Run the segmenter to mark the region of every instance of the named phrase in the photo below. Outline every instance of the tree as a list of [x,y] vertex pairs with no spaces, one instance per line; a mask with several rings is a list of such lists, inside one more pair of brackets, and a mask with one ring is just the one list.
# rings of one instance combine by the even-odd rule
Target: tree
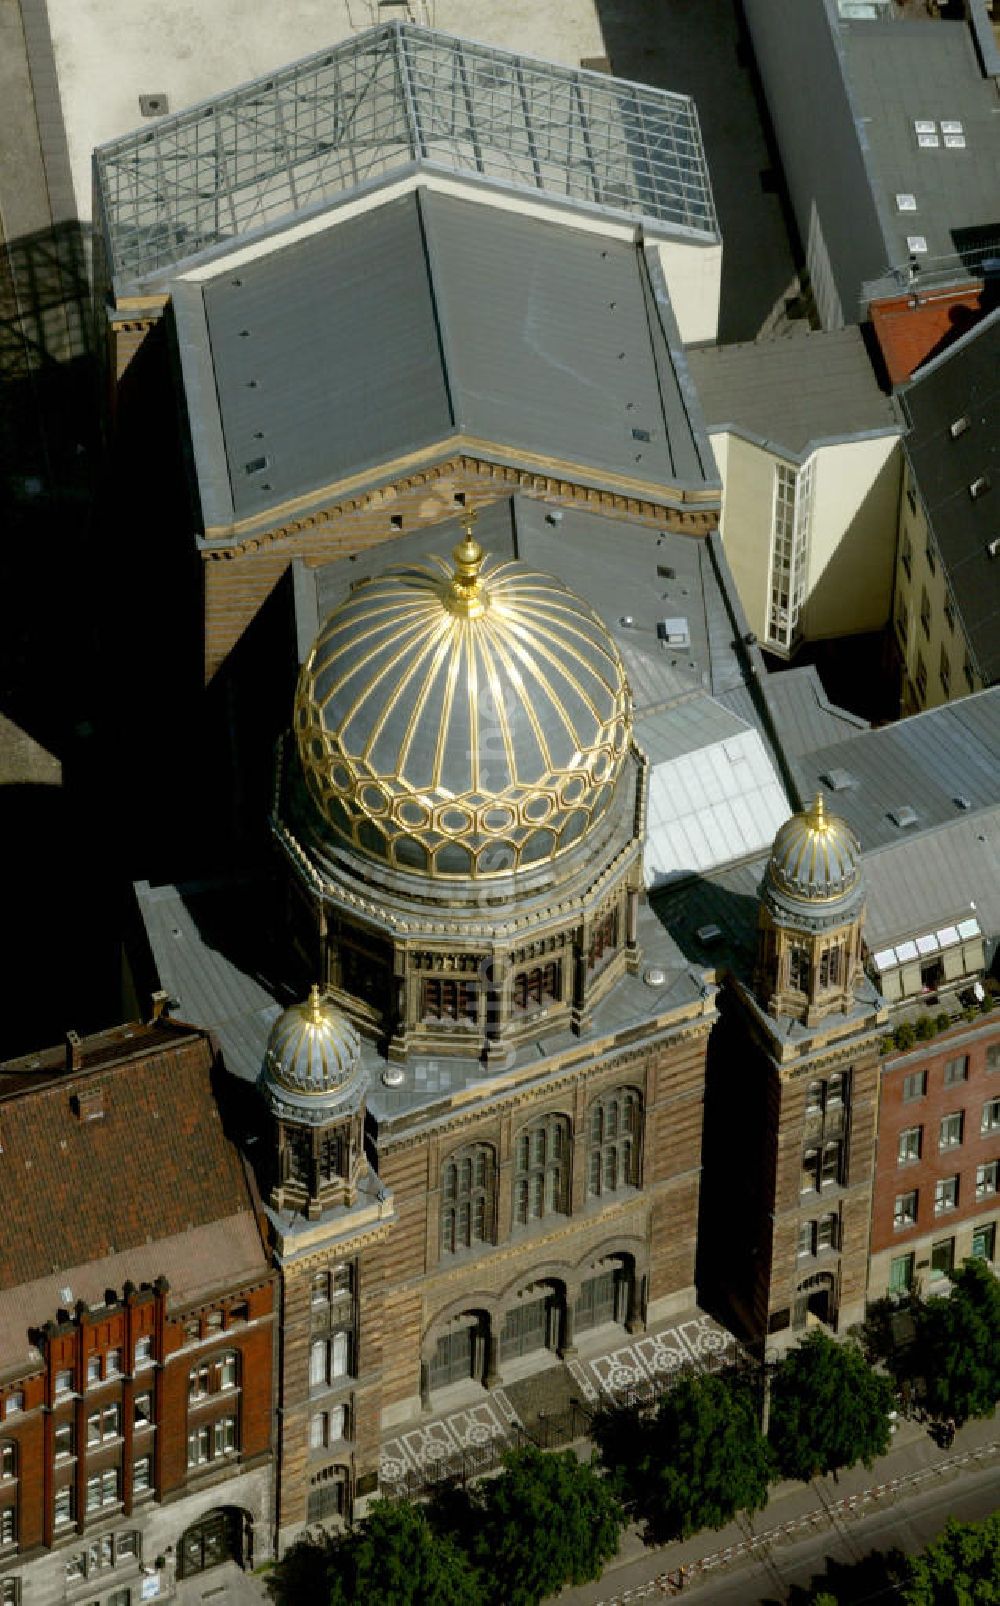
[[769,1449],[760,1432],[752,1393],[743,1381],[731,1376],[718,1375],[683,1379],[663,1398],[652,1417],[635,1410],[608,1412],[595,1423],[595,1434],[604,1463],[615,1473],[629,1509],[646,1525],[646,1539],[653,1544],[687,1537],[703,1528],[721,1528],[739,1511],[756,1511],[765,1507],[772,1466]]
[[269,1590],[281,1606],[299,1606],[303,1601],[330,1606],[352,1606],[361,1599],[375,1606],[479,1606],[483,1598],[482,1582],[451,1537],[434,1533],[422,1508],[406,1501],[395,1503],[375,1501],[365,1519],[349,1534],[302,1541],[288,1551],[268,1579]]
[[782,1362],[772,1381],[769,1436],[782,1476],[808,1481],[811,1477],[863,1462],[867,1466],[888,1450],[890,1439],[890,1412],[894,1406],[891,1381],[871,1368],[854,1341],[837,1342],[818,1330],[809,1334]]
[[920,1556],[908,1559],[901,1597],[907,1606],[975,1606],[979,1603],[1000,1602],[1000,1513],[996,1513],[981,1522],[963,1523],[951,1518],[940,1536],[928,1546]]
[[956,1276],[950,1297],[935,1298],[921,1304],[917,1314],[917,1339],[911,1365],[924,1377],[929,1407],[942,1416],[952,1416],[959,1424],[972,1417],[992,1415],[1000,1395],[1000,1283],[983,1260],[968,1260]]
[[569,1583],[580,1584],[599,1577],[605,1563],[615,1556],[626,1518],[613,1488],[593,1464],[581,1463],[572,1451],[543,1452],[531,1447],[505,1455],[503,1475],[476,1486],[470,1495],[473,1519],[472,1554],[481,1569],[481,1599],[508,1606],[531,1606]]

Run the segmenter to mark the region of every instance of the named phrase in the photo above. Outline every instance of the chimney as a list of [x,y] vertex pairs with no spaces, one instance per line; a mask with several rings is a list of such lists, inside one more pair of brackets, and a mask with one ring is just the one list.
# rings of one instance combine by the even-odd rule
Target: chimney
[[79,1036],[75,1030],[68,1030],[66,1034],[66,1070],[71,1071],[79,1071],[82,1067],[82,1044]]
[[151,1023],[158,1021],[166,1016],[170,1001],[168,991],[159,989],[151,993]]

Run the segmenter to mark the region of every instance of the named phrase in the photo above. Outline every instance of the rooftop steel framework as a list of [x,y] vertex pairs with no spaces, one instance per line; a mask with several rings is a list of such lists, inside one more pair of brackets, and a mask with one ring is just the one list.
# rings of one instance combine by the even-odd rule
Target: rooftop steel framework
[[691,99],[596,73],[551,65],[403,22],[391,22],[104,146],[95,151],[96,202],[110,271],[115,281],[136,282],[207,249],[270,227],[414,167],[469,174],[499,185],[538,192],[718,238],[715,214],[696,110]]

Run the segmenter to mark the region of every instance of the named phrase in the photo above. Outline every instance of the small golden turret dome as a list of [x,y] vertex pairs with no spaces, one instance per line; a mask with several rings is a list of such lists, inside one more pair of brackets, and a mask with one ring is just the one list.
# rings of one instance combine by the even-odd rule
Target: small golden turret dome
[[360,1063],[361,1045],[356,1029],[313,985],[308,999],[285,1010],[275,1021],[270,1031],[259,1080],[259,1086],[272,1107],[281,1103],[284,1114],[318,1125],[330,1119],[332,1113],[358,1104],[365,1079]]
[[822,794],[818,792],[809,808],[792,816],[779,830],[775,838],[768,867],[768,879],[776,890],[795,900],[811,904],[831,902],[846,897],[857,888],[860,876],[860,845],[852,830],[842,819],[827,813]]
[[559,579],[518,561],[487,554],[473,536],[475,515],[470,510],[452,562],[441,556],[390,569],[358,585],[327,619],[300,674],[294,716],[300,763],[309,792],[332,842],[411,875],[479,879],[546,863],[576,845],[610,808],[631,748],[632,700],[619,650],[596,613]]

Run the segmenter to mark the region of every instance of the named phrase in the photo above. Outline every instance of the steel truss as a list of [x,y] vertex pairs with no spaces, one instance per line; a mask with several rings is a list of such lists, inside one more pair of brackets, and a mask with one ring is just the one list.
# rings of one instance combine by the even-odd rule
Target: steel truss
[[222,242],[242,238],[412,167],[471,174],[505,187],[545,193],[719,238],[696,110],[689,98],[593,73],[550,65],[406,23],[395,22],[370,30],[326,51],[106,145],[95,151],[95,190],[109,268],[115,280],[133,283]]

